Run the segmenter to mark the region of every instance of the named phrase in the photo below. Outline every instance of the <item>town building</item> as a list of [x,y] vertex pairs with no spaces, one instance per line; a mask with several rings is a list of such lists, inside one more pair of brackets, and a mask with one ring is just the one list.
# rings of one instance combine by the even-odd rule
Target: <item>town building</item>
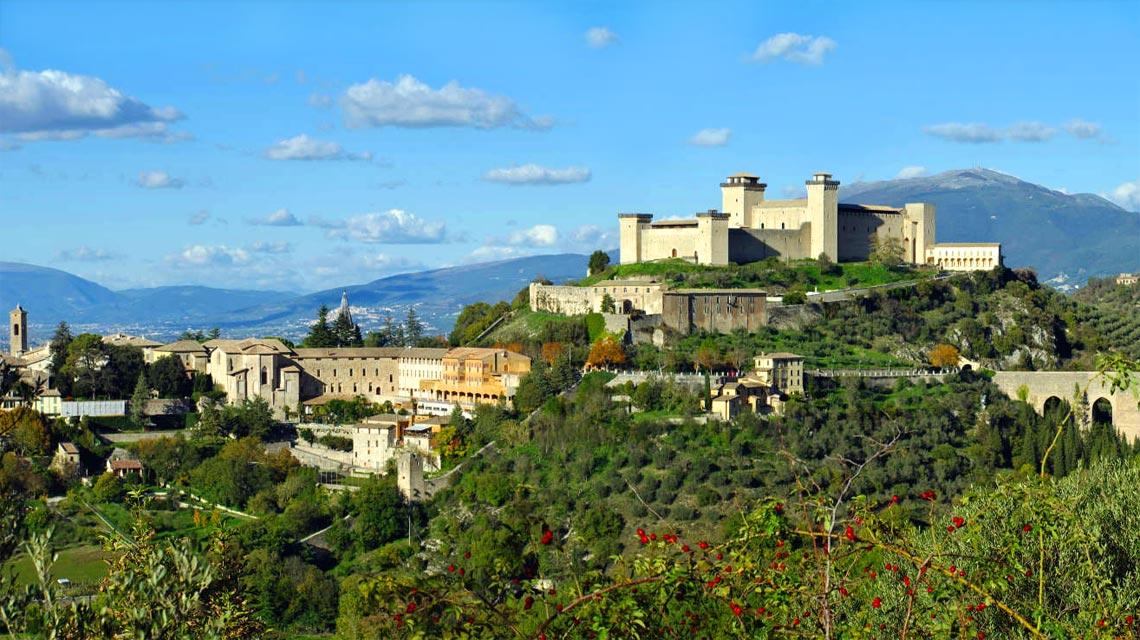
[[684,335],[700,331],[720,333],[731,333],[737,330],[753,332],[766,324],[766,292],[755,289],[683,289],[663,292],[662,300],[662,324]]
[[730,420],[743,412],[762,413],[770,412],[783,413],[785,398],[792,394],[804,394],[803,356],[789,353],[772,353],[754,356],[754,369],[735,381],[722,384],[711,401],[711,412],[725,420]]
[[1140,280],[1140,274],[1136,273],[1122,273],[1116,277],[1116,283],[1119,285],[1136,285]]
[[[691,219],[653,221],[653,214],[635,213],[619,214],[621,264],[676,258],[703,265],[743,264],[775,257],[784,260],[815,259],[824,254],[838,262],[868,261],[877,243],[897,243],[903,262],[952,268],[942,260],[954,259],[954,269],[965,269],[966,260],[973,261],[971,269],[987,269],[1001,264],[1000,245],[960,244],[939,252],[935,240],[935,205],[928,203],[908,203],[901,207],[839,202],[839,182],[828,173],[818,172],[806,184],[807,198],[787,200],[765,200],[766,185],[755,175],[743,173],[730,176],[721,184],[722,208],[697,214]],[[967,256],[953,253],[976,248],[980,254]]]
[[10,355],[17,357],[21,357],[24,353],[28,351],[27,318],[27,313],[18,303],[16,308],[10,312],[10,320],[9,325],[10,329],[9,344]]
[[781,352],[768,354],[764,353],[754,357],[754,368],[747,376],[763,384],[768,385],[778,392],[785,394],[804,393],[804,357],[796,354]]

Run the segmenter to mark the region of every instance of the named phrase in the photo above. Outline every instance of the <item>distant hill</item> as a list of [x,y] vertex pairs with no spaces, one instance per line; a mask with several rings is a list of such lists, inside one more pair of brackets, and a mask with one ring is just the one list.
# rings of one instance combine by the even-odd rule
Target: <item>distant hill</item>
[[1135,269],[1140,251],[1140,214],[1128,211],[1096,195],[1062,193],[993,170],[977,168],[943,172],[934,176],[847,185],[840,188],[840,201],[900,206],[908,202],[933,202],[937,207],[937,242],[1001,242],[1007,266],[1036,268],[1040,280],[1065,289],[1095,276],[1103,276]]
[[417,315],[436,333],[448,334],[463,306],[480,301],[496,302],[502,300],[511,301],[517,293],[537,276],[542,275],[556,283],[585,276],[589,256],[578,254],[559,254],[530,257],[397,275],[362,284],[334,288],[281,302],[254,307],[231,314],[219,324],[223,329],[279,327],[284,335],[302,335],[315,318],[317,310],[323,303],[333,309],[339,304],[342,292],[347,292],[355,320],[366,330],[379,328],[388,313],[397,321],[403,321],[409,307],[415,307]]
[[[411,306],[432,332],[448,333],[463,306],[478,301],[512,300],[519,290],[540,274],[556,282],[584,277],[588,256],[578,254],[561,254],[523,258],[391,276],[364,284],[347,285],[305,295],[277,291],[231,290],[194,286],[171,286],[115,291],[61,270],[20,263],[0,262],[0,309],[6,313],[18,303],[28,310],[32,344],[46,343],[54,326],[64,320],[76,331],[110,332],[123,331],[162,340],[171,339],[186,328],[206,329],[217,326],[230,336],[272,335],[303,336],[321,304],[337,307],[342,291],[347,291],[356,319],[365,331],[378,328],[387,314],[401,322]],[[0,338],[1,345],[7,336],[6,330]]]
[[89,313],[93,308],[116,305],[118,298],[116,293],[100,285],[61,270],[20,263],[0,262],[0,308],[5,314],[19,303],[27,310],[35,310],[38,322],[57,323],[60,319],[81,317]]

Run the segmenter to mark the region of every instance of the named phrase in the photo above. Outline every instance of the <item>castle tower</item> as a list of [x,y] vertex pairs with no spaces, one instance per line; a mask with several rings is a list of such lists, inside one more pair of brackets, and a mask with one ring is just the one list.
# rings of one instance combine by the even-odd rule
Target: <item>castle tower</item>
[[409,502],[419,502],[428,498],[424,480],[423,461],[422,457],[412,451],[402,451],[397,458],[397,484],[400,491]]
[[634,264],[642,261],[642,231],[646,229],[652,221],[653,216],[650,214],[632,213],[619,214],[620,243],[619,247],[620,255],[620,264]]
[[727,177],[725,182],[720,184],[722,191],[722,212],[730,216],[729,226],[733,228],[752,228],[752,211],[755,205],[764,201],[764,195],[767,184],[758,182],[760,177],[745,173],[739,173]]
[[915,264],[925,264],[927,251],[935,246],[935,205],[931,203],[906,203],[905,208],[910,224],[905,249],[908,261]]
[[830,173],[818,172],[813,175],[813,179],[806,182],[808,200],[806,214],[811,227],[810,232],[810,257],[814,259],[824,252],[833,260],[838,260],[838,195],[839,181],[832,180]]
[[728,264],[729,227],[731,215],[723,213],[719,213],[715,210],[696,214],[698,233],[696,247],[698,264],[723,266]]
[[15,356],[19,356],[28,351],[27,322],[27,313],[18,303],[16,308],[10,312],[10,337],[9,342],[11,355]]

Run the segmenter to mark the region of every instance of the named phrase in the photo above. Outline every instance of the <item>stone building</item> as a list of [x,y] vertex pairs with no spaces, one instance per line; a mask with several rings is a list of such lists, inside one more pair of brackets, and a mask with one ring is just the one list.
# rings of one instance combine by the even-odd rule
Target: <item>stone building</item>
[[1116,277],[1116,283],[1120,285],[1134,285],[1140,282],[1140,274],[1130,273],[1122,273]]
[[804,372],[803,367],[804,357],[797,354],[779,352],[767,354],[763,353],[754,357],[754,368],[747,376],[768,386],[783,394],[804,393]]
[[370,402],[428,400],[470,406],[481,403],[510,402],[522,376],[530,370],[530,358],[502,349],[459,348],[455,349],[386,347],[372,348],[289,348],[277,339],[251,339],[241,340],[214,339],[195,347],[180,342],[157,348],[156,353],[170,352],[186,358],[187,370],[209,374],[214,382],[225,391],[228,403],[237,403],[257,397],[265,400],[279,415],[301,403],[322,403],[332,399],[350,400],[358,395]]
[[628,313],[636,309],[650,315],[661,313],[663,284],[646,280],[606,280],[586,287],[572,286],[546,285],[539,283],[531,283],[529,290],[530,306],[536,311],[566,315],[582,315],[590,313],[599,313],[603,311],[603,303],[607,295],[613,301],[615,313]]
[[662,324],[684,335],[699,331],[730,333],[738,329],[752,333],[766,324],[766,292],[755,289],[684,289],[663,292],[662,301]]
[[[722,209],[697,214],[693,219],[653,221],[653,215],[640,213],[619,214],[621,263],[626,264],[673,258],[678,258],[704,265],[744,264],[774,257],[785,260],[816,259],[822,254],[841,262],[864,261],[870,257],[875,242],[897,241],[906,263],[938,265],[945,254],[935,251],[935,206],[928,203],[909,203],[902,207],[840,203],[838,197],[839,183],[828,173],[819,172],[806,182],[807,198],[791,200],[765,200],[766,185],[756,176],[744,173],[729,176],[722,185]],[[958,249],[968,247],[987,248],[985,257],[992,258],[988,245],[957,245]],[[995,253],[1000,264],[1000,245]]]
[[9,326],[10,330],[9,343],[9,349],[12,356],[19,357],[25,354],[28,350],[27,320],[28,314],[18,303],[16,308],[10,312],[10,319]]

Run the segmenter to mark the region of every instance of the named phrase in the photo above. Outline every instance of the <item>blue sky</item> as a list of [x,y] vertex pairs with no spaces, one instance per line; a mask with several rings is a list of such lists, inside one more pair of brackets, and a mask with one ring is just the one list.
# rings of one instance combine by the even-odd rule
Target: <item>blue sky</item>
[[845,184],[983,165],[1056,189],[1103,194],[1131,210],[1140,210],[1140,3],[526,3],[520,2],[314,3],[80,3],[0,1],[0,228],[4,229],[3,259],[61,268],[114,288],[178,284],[307,291],[367,281],[395,273],[526,255],[616,247],[616,212],[639,210],[672,217],[720,206],[718,184],[725,175],[745,170],[762,176],[772,197],[792,196],[813,171],[829,171]]

